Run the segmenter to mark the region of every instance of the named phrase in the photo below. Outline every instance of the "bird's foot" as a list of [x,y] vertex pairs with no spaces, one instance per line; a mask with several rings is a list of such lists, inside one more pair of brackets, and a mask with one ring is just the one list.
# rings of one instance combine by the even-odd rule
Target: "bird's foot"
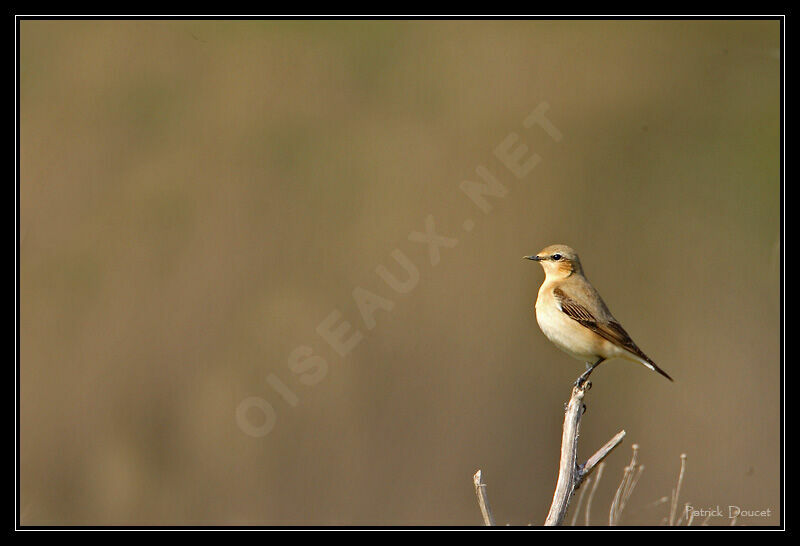
[[580,376],[574,383],[574,387],[584,390],[591,390],[591,381],[588,381],[589,372],[586,372]]

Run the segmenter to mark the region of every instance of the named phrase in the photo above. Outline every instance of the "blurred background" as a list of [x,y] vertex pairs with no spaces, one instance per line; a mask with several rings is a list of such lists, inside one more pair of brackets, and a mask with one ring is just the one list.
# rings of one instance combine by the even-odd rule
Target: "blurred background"
[[[20,507],[22,524],[480,525],[471,475],[481,468],[498,524],[542,524],[555,486],[564,405],[583,364],[556,350],[539,331],[532,308],[543,276],[540,266],[520,259],[554,242],[577,248],[588,276],[642,349],[676,379],[674,384],[638,365],[613,360],[595,371],[578,450],[584,460],[621,428],[628,436],[610,458],[593,501],[592,524],[603,524],[634,442],[646,467],[620,523],[659,526],[669,509],[657,501],[675,488],[682,452],[689,457],[680,501],[701,509],[771,510],[771,517],[738,519],[737,524],[778,524],[780,515],[780,42],[778,21],[420,21],[23,21],[20,25]],[[509,190],[484,215],[458,187],[482,164]],[[492,154],[511,131],[542,161],[519,180]],[[365,337],[342,358],[315,330],[335,310]],[[374,271],[380,265],[405,278],[391,252],[400,249],[419,270],[419,284],[408,294],[394,293]],[[432,267],[426,245],[408,240],[432,214],[438,233],[459,240]],[[309,386],[288,365],[297,346],[309,346],[328,366]],[[368,330],[351,295],[358,286],[394,302],[392,311],[378,309]],[[541,103],[564,138],[559,142],[521,122]],[[275,414],[246,411],[245,422],[270,429],[260,437],[249,436],[237,420],[237,407],[253,396]]]

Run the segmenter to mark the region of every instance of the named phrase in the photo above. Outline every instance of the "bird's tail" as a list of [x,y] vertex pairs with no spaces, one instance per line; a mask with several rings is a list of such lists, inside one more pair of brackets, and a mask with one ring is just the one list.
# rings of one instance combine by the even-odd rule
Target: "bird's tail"
[[674,382],[673,378],[669,375],[663,370],[654,363],[650,358],[645,356],[638,361],[650,369],[660,374],[669,380]]

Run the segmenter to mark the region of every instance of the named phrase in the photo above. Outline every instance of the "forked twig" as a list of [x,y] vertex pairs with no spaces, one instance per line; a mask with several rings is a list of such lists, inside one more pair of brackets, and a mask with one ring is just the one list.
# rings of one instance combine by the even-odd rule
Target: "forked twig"
[[572,495],[581,483],[604,458],[621,442],[625,435],[625,430],[621,431],[589,458],[585,464],[578,466],[577,461],[577,442],[580,426],[580,421],[585,408],[583,402],[586,391],[590,388],[591,383],[586,382],[573,388],[571,397],[566,409],[562,435],[561,455],[558,479],[551,506],[544,526],[556,526],[562,523],[566,514]]

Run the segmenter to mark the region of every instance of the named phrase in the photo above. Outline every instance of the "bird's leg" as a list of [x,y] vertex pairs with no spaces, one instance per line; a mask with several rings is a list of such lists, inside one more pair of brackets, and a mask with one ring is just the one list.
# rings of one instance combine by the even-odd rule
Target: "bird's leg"
[[595,362],[593,364],[588,362],[586,364],[586,371],[576,380],[575,385],[577,387],[583,386],[586,381],[593,370],[601,363],[606,359],[601,357]]
[[574,386],[577,387],[581,387],[585,382],[588,378],[593,368],[590,363],[586,363],[586,371],[575,381]]

